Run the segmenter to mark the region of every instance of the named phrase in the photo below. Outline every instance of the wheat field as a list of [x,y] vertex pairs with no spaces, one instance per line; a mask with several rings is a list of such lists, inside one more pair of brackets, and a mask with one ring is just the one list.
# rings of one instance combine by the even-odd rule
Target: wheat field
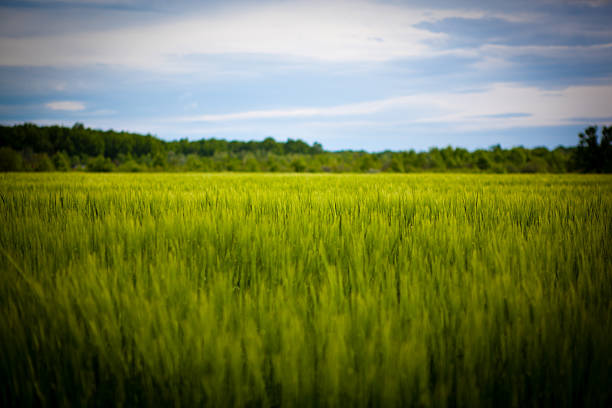
[[470,175],[448,174],[391,175],[217,174],[0,174],[0,406],[419,406],[539,406],[612,406],[612,177],[600,175]]

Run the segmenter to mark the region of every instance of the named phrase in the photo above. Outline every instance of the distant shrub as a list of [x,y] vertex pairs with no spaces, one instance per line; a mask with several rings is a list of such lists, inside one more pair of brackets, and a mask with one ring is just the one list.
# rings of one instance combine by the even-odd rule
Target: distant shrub
[[491,168],[493,166],[492,165],[490,161],[486,156],[482,155],[477,159],[476,163],[477,167],[481,170],[487,170]]
[[521,170],[521,172],[526,173],[542,173],[548,171],[548,164],[543,158],[539,157],[533,157]]
[[34,171],[43,172],[54,171],[55,167],[53,163],[46,153],[40,154],[34,154],[32,157],[31,166]]
[[57,171],[67,171],[71,169],[70,158],[63,152],[58,152],[53,155],[52,160],[54,166]]
[[101,155],[90,159],[87,164],[87,170],[94,172],[109,172],[113,170],[115,166],[109,158],[106,158]]
[[142,172],[147,170],[147,167],[138,163],[133,160],[128,160],[117,167],[117,170],[121,172]]

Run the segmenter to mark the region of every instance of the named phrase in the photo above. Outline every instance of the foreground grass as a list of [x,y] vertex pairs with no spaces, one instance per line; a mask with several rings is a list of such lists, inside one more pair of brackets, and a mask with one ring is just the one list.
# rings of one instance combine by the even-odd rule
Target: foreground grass
[[0,174],[0,406],[78,405],[341,406],[611,406],[612,394],[612,176],[325,175],[164,175]]

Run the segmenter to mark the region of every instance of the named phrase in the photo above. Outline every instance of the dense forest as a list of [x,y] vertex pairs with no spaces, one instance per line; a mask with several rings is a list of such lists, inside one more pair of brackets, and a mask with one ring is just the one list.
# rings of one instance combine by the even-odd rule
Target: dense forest
[[271,138],[260,141],[230,141],[215,139],[164,141],[152,136],[123,132],[94,130],[77,123],[72,127],[51,126],[43,127],[28,123],[14,126],[0,126],[0,171],[92,171],[96,172],[185,171],[305,172],[413,172],[422,171],[437,172],[448,171],[461,172],[524,173],[547,172],[612,172],[612,127],[602,127],[602,137],[598,136],[596,127],[590,127],[580,134],[577,147],[558,147],[553,150],[542,147],[530,149],[519,147],[504,150],[498,145],[474,151],[454,147],[432,148],[424,152],[407,151],[370,153],[363,151],[325,151],[320,143],[310,145],[300,140],[289,139],[285,142],[278,142]]

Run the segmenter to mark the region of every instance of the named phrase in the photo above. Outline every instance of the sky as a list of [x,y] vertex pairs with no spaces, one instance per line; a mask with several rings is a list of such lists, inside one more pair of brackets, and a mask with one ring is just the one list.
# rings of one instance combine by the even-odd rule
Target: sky
[[589,125],[612,125],[612,0],[418,1],[281,1],[41,0],[37,1],[0,1],[0,124],[10,125],[27,122],[43,125],[84,123],[87,127],[152,134],[165,140],[215,138],[232,140],[295,139],[322,143],[326,150],[418,150],[449,146],[477,149],[499,144],[503,147],[577,145],[577,134]]

